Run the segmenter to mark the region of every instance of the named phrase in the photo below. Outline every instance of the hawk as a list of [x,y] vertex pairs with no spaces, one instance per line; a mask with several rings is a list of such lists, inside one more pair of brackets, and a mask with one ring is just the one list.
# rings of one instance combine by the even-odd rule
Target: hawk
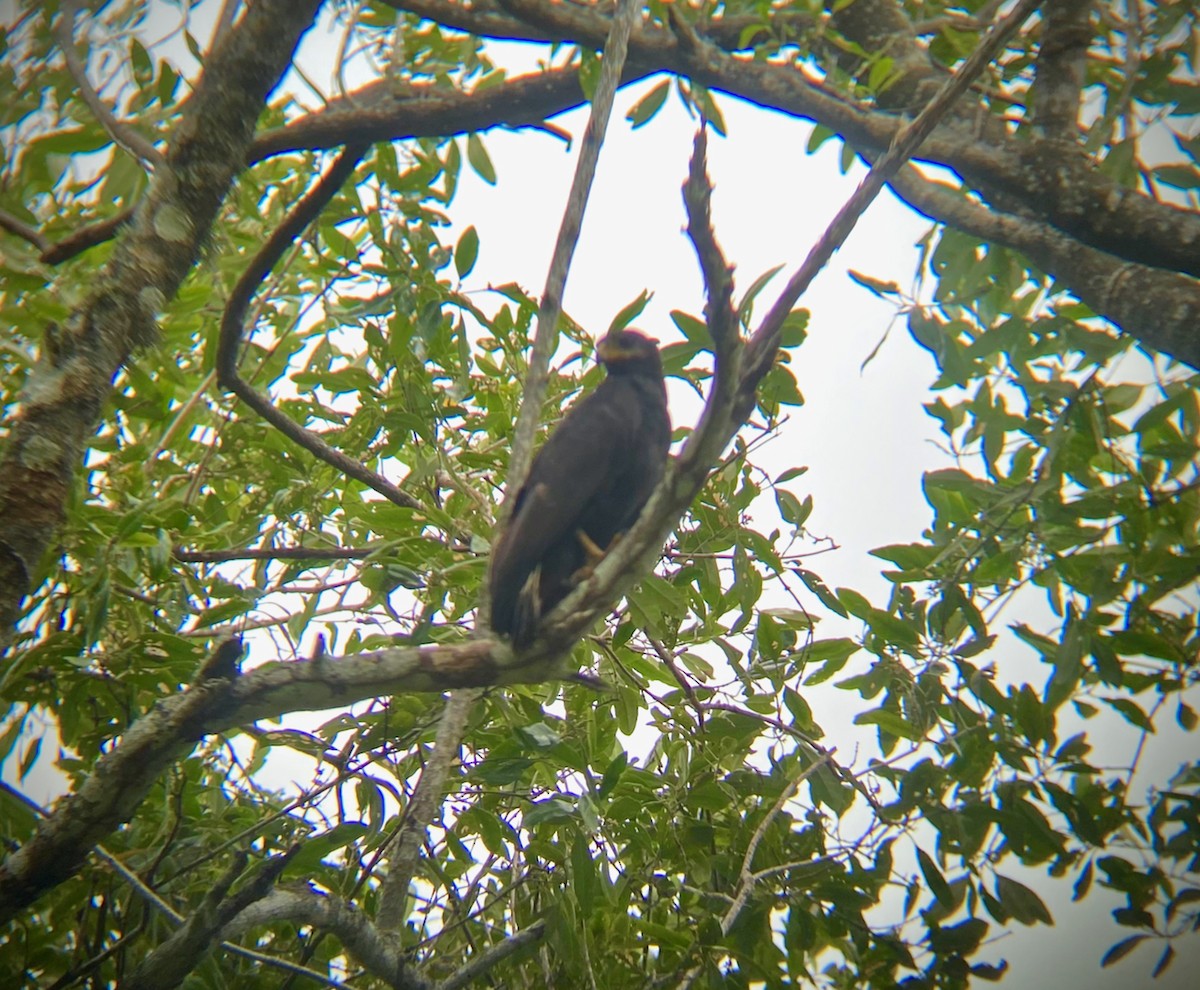
[[656,341],[633,329],[608,334],[598,345],[598,355],[608,374],[603,382],[591,393],[575,403],[534,459],[525,482],[515,497],[509,526],[493,550],[490,570],[491,622],[494,632],[509,635],[515,647],[524,648],[534,639],[540,619],[570,592],[578,574],[607,550],[616,536],[631,526],[664,473],[671,433],[662,365]]

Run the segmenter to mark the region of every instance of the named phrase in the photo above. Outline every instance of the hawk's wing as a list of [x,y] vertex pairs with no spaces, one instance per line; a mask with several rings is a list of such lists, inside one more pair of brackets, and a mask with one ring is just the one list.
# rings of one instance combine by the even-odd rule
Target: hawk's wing
[[622,454],[629,450],[640,417],[635,394],[619,379],[607,378],[596,390],[573,406],[535,458],[526,482],[518,494],[508,529],[494,549],[491,563],[492,627],[500,633],[511,632],[518,598],[527,580],[554,545],[579,528],[584,510],[596,495],[606,487]]

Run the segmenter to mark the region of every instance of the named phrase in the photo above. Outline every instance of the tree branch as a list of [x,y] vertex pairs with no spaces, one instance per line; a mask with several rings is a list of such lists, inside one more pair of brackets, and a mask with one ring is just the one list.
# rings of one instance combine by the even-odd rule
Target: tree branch
[[172,298],[195,263],[230,184],[244,162],[265,97],[282,76],[301,34],[310,24],[319,0],[260,0],[210,57],[203,75],[174,132],[169,153],[87,301],[73,312],[61,331],[49,333],[38,361],[30,371],[20,411],[13,423],[0,458],[0,648],[8,643],[24,596],[63,519],[67,499],[115,375],[134,348],[152,341],[156,333],[155,316]]
[[382,548],[381,544],[356,548],[334,547],[252,547],[223,550],[189,550],[178,547],[172,548],[172,558],[182,563],[219,563],[237,560],[297,560],[330,561],[363,560]]
[[5,210],[0,210],[0,228],[28,242],[41,253],[46,252],[51,246],[49,240],[36,229]]
[[186,754],[200,738],[289,712],[326,710],[383,695],[541,682],[558,674],[544,659],[514,658],[509,649],[488,639],[417,647],[397,647],[338,658],[319,656],[304,660],[268,663],[240,676],[208,677],[159,702],[127,729],[118,745],[103,755],[77,791],[63,800],[39,826],[33,837],[0,864],[0,924],[77,871],[91,847],[120,824],[129,820],[163,769]]
[[[749,902],[760,876],[751,869],[753,858],[767,831],[788,801],[792,799],[800,785],[830,761],[832,752],[820,756],[791,778],[772,806],[762,818],[750,839],[743,857],[734,897],[720,920],[721,934],[727,936]],[[703,970],[703,962],[694,965],[684,974],[677,985],[677,990],[689,990]]]
[[480,696],[480,690],[457,690],[447,700],[439,721],[432,755],[424,765],[397,835],[393,840],[389,852],[389,872],[382,885],[380,903],[375,921],[381,930],[398,931],[404,920],[404,908],[408,895],[408,889],[416,870],[421,848],[434,817],[445,799],[446,783],[465,734],[469,713]]
[[[528,663],[552,662],[584,634],[599,612],[651,567],[672,527],[703,485],[711,467],[752,407],[754,390],[773,365],[784,320],[807,285],[849,233],[862,212],[898,167],[904,163],[958,96],[1035,7],[1038,0],[1021,0],[918,116],[909,124],[836,216],[742,350],[739,370],[717,368],[700,420],[635,524],[582,582],[542,621],[537,642],[522,656]],[[706,250],[697,246],[698,257]]]
[[1046,138],[1061,142],[1077,143],[1079,139],[1078,117],[1082,92],[1086,79],[1086,57],[1092,38],[1091,15],[1095,0],[1058,0],[1047,4],[1041,42],[1037,55],[1035,81],[1031,91],[1034,121],[1039,132]]
[[502,961],[522,948],[543,938],[545,934],[545,921],[539,920],[528,927],[491,946],[477,957],[471,960],[445,981],[439,985],[438,990],[460,990],[476,980]]
[[1051,225],[1012,215],[971,202],[960,189],[927,178],[911,165],[892,177],[889,184],[899,197],[924,216],[985,240],[1021,251],[1040,269],[1071,286],[1072,292],[1091,309],[1148,346],[1193,367],[1200,367],[1200,285],[1186,276],[1128,262],[1080,244]]
[[[994,119],[977,108],[966,108],[959,117],[934,133],[925,144],[921,159],[949,166],[1003,207],[1012,199],[1087,244],[1141,264],[1200,275],[1200,216],[1125,188],[1094,169],[1088,158],[1064,160],[1056,141],[1012,139]],[[730,41],[714,29],[715,21],[704,27],[713,40],[685,48],[667,31],[644,23],[630,38],[630,61],[642,74],[661,69],[692,77],[710,88],[828,126],[861,151],[877,154],[886,151],[902,123],[893,114],[867,110],[821,88],[789,65],[743,60],[723,50],[715,40]],[[881,106],[900,111],[922,103],[921,96],[945,74],[918,52],[896,44],[912,32],[878,32],[877,25],[900,10],[891,0],[859,0],[838,12],[847,19],[839,22],[849,38],[866,48],[883,38],[910,74],[909,87],[892,85],[879,98]],[[607,18],[595,8],[530,0],[505,0],[504,8],[557,40],[597,45],[603,37]],[[424,15],[434,17],[435,2],[423,0]]]
[[997,25],[921,111],[913,121],[900,131],[885,154],[877,161],[812,249],[799,269],[791,278],[747,345],[743,393],[754,388],[773,363],[783,325],[795,304],[812,280],[844,242],[865,210],[896,171],[911,158],[950,108],[966,91],[977,75],[985,68],[1038,5],[1041,0],[1020,0],[1004,20]]
[[84,63],[80,59],[74,43],[74,25],[77,8],[77,0],[69,0],[63,6],[55,21],[54,34],[64,58],[69,72],[79,89],[80,96],[115,144],[133,157],[154,168],[160,168],[166,163],[163,155],[142,135],[133,127],[118,120],[101,99],[89,81]]
[[[1002,209],[1038,215],[1084,243],[1138,264],[1200,275],[1200,216],[1124,187],[1096,170],[1088,157],[1064,159],[1059,144],[1029,135],[1018,142],[986,108],[970,107],[956,121],[944,124],[925,142],[921,159],[950,167]],[[399,86],[391,80],[375,82],[277,130],[266,132],[256,141],[250,161],[291,150],[328,148],[354,141],[400,140],[418,136],[445,136],[500,126],[534,126],[583,102],[574,66],[513,79],[467,95],[436,84]],[[729,54],[741,44],[727,29],[742,21],[715,19],[695,31],[702,44],[685,49],[673,33],[646,22],[631,33],[629,61],[621,83],[631,82],[661,70],[687,75],[714,90],[829,127],[862,153],[875,156],[887,150],[903,122],[893,113],[872,110],[830,91],[787,64],[748,60]],[[605,38],[609,20],[595,9],[575,5],[509,0],[508,9],[521,12],[522,22],[558,41],[575,41],[599,48]],[[493,4],[478,8],[440,0],[394,5],[449,24],[469,24],[482,35],[497,16]],[[945,74],[911,52],[903,57],[914,88],[922,91]],[[908,108],[913,97],[892,86],[878,97],[880,107]],[[889,10],[889,0],[858,0],[840,13]],[[804,27],[804,19],[781,20],[774,14],[767,24],[782,35]],[[51,252],[57,261],[69,253],[65,241]],[[858,17],[847,24],[871,23],[871,17]],[[473,20],[483,10],[492,20]],[[502,23],[511,30],[512,17]]]
[[244,852],[235,856],[233,865],[207,894],[198,910],[184,922],[182,926],[146,956],[131,974],[121,981],[121,990],[170,990],[180,984],[197,966],[219,940],[221,930],[239,913],[268,894],[286,865],[300,848],[297,844],[284,854],[269,857],[255,870],[254,875],[236,894],[227,897],[229,890],[245,868],[246,858]]
[[227,927],[224,934],[228,938],[238,937],[254,927],[282,922],[312,927],[335,936],[346,951],[372,974],[398,990],[431,990],[432,984],[412,966],[400,942],[371,923],[370,919],[352,902],[310,891],[291,888],[275,890],[261,900],[242,911]]
[[259,286],[288,247],[319,215],[323,208],[353,173],[368,148],[365,144],[349,144],[326,173],[292,209],[251,260],[231,292],[223,314],[215,362],[218,386],[232,392],[244,403],[295,443],[346,475],[359,481],[397,505],[407,508],[419,508],[420,501],[359,461],[341,452],[285,414],[241,377],[238,368],[238,350],[243,337],[245,314]]
[[[532,459],[532,449],[547,383],[549,361],[558,343],[557,321],[561,311],[563,295],[614,98],[624,67],[630,30],[641,8],[632,0],[618,0],[618,15],[613,21],[587,125],[539,307],[534,345],[530,356],[523,399],[514,434],[513,449],[506,481],[506,492],[515,493],[523,483]],[[504,516],[500,523],[503,528],[508,520]]]

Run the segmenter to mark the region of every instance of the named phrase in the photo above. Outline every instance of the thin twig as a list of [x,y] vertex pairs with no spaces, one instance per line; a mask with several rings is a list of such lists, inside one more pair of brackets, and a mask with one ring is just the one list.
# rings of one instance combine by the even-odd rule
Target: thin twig
[[[747,905],[760,877],[767,874],[756,874],[750,867],[756,852],[771,825],[789,800],[793,798],[799,786],[821,767],[829,762],[833,754],[832,750],[821,756],[790,779],[771,808],[759,823],[747,845],[742,861],[737,888],[730,904],[720,921],[722,935],[728,935],[740,915]],[[703,962],[698,962],[685,973],[676,986],[676,990],[689,990],[703,969]]]
[[35,247],[40,254],[45,252],[51,247],[51,242],[35,228],[4,210],[0,210],[0,228],[25,240]]
[[584,211],[594,176],[616,89],[624,66],[630,32],[642,6],[634,0],[620,0],[605,48],[600,77],[595,92],[562,222],[560,227],[538,313],[534,344],[530,356],[523,400],[514,435],[512,456],[507,479],[507,490],[515,493],[523,482],[532,459],[532,449],[547,383],[549,362],[558,342],[557,324],[571,261],[579,236]]

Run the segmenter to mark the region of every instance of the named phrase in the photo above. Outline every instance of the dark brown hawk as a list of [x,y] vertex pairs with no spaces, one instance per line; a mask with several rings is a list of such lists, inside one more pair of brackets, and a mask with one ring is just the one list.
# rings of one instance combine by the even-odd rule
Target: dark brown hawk
[[493,550],[490,573],[491,625],[497,633],[510,635],[515,647],[524,647],[533,640],[541,618],[571,591],[575,577],[595,555],[594,547],[605,551],[619,533],[631,526],[664,472],[671,434],[662,366],[656,342],[633,329],[609,334],[598,345],[598,356],[608,375],[593,392],[574,404],[534,459],[526,481],[516,495],[509,526]]

